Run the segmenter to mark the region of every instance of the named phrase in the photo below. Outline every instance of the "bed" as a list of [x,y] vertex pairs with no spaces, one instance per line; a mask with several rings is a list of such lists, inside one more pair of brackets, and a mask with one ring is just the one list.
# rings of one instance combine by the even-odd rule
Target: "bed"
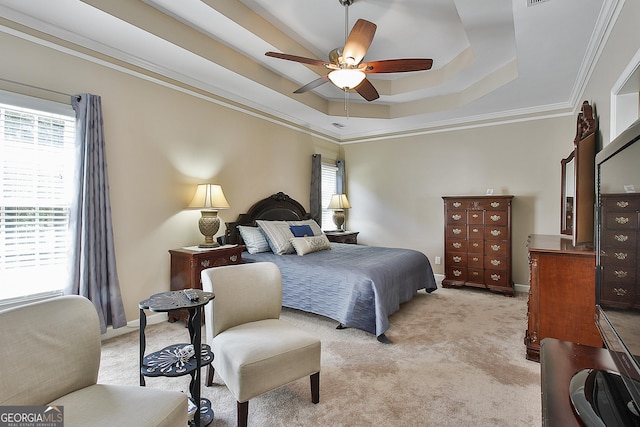
[[[270,250],[253,253],[243,252],[243,262],[256,262],[267,261],[275,263],[281,270],[283,285],[283,306],[324,316],[339,322],[339,327],[351,327],[360,329],[374,334],[380,342],[386,343],[390,342],[385,333],[389,327],[389,316],[400,309],[401,304],[412,299],[418,290],[424,289],[428,293],[438,289],[429,260],[423,253],[413,250],[326,242],[331,250],[320,250],[299,256],[295,253],[279,255]],[[236,221],[227,223],[226,244],[244,244],[240,231],[255,230],[258,224],[262,226],[285,221],[289,224],[305,224],[311,217],[299,203],[281,191],[255,203],[246,214],[241,214]]]

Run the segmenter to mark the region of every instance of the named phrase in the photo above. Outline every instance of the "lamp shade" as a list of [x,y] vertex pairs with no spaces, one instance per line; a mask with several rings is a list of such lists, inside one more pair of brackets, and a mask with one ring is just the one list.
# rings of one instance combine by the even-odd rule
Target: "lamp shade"
[[329,78],[333,84],[342,89],[352,89],[359,85],[364,79],[366,77],[364,72],[356,69],[350,69],[338,69],[330,72],[328,75]]
[[347,209],[351,208],[350,204],[345,194],[334,194],[331,198],[329,205],[328,204],[327,209]]
[[230,206],[226,198],[220,185],[212,184],[199,184],[194,197],[189,206],[190,208],[209,209],[228,209]]

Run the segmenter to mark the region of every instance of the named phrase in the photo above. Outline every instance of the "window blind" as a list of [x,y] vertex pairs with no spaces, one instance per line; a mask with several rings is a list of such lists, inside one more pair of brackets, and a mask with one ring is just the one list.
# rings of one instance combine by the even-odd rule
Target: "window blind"
[[69,215],[74,177],[75,119],[71,109],[69,115],[37,110],[0,103],[0,280],[0,299],[13,298],[63,288],[66,282],[66,273],[69,238]]
[[333,210],[326,209],[330,202],[332,195],[336,194],[337,178],[337,167],[334,165],[323,163],[321,165],[321,186],[322,208],[322,230],[334,230],[336,227],[332,220]]

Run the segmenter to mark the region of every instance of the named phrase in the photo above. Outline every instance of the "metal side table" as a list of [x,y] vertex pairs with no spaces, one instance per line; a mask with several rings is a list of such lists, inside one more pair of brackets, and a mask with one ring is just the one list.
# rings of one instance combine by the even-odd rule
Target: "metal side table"
[[[191,380],[189,388],[192,400],[196,407],[193,421],[189,424],[197,427],[209,425],[213,420],[213,413],[210,400],[201,398],[200,388],[201,382],[201,368],[210,364],[214,357],[209,345],[201,343],[202,308],[214,298],[214,293],[195,290],[198,295],[198,300],[192,301],[181,291],[173,291],[155,294],[139,303],[140,313],[140,385],[145,387],[145,377],[176,377],[191,374]],[[146,344],[145,334],[146,322],[145,310],[156,312],[167,312],[178,309],[185,309],[189,312],[188,325],[191,346],[193,345],[194,353],[192,357],[186,356],[182,351],[189,343],[171,345],[160,350],[145,356]]]

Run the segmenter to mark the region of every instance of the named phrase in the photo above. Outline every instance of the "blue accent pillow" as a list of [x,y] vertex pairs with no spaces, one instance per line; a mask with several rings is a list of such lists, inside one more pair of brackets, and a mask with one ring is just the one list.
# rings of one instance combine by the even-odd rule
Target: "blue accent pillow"
[[313,231],[309,225],[291,225],[290,228],[291,231],[295,237],[309,237],[314,236],[314,235]]

